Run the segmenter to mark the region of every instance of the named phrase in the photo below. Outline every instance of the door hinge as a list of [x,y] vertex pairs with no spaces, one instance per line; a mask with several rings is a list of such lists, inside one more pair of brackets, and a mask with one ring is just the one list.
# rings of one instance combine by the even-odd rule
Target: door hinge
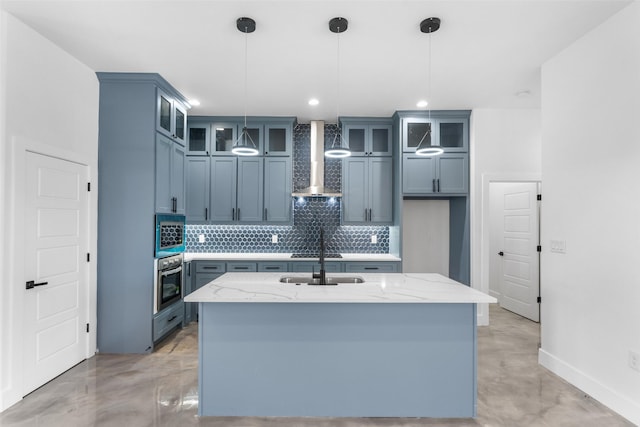
[[540,245],[538,245],[537,248],[537,252],[541,252],[542,249]]
[[90,331],[90,327],[88,322],[86,325],[86,332],[89,333]]
[[537,303],[541,303],[541,298],[539,295],[537,298]]
[[542,195],[540,194],[537,195],[537,200],[540,201],[542,200]]
[[87,191],[90,192],[91,190],[91,184],[89,181],[87,184]]
[[86,260],[88,262],[90,262],[90,253],[87,253]]

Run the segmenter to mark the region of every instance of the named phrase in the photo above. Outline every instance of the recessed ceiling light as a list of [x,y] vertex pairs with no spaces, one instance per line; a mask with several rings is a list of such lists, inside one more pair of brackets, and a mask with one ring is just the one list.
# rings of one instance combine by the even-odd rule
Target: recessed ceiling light
[[200,105],[200,101],[196,99],[192,99],[188,100],[188,103],[192,106],[198,106]]
[[310,106],[314,106],[319,105],[319,100],[315,98],[311,98],[308,102],[308,103]]
[[425,100],[421,100],[417,102],[416,106],[419,108],[423,108],[428,106],[428,102]]

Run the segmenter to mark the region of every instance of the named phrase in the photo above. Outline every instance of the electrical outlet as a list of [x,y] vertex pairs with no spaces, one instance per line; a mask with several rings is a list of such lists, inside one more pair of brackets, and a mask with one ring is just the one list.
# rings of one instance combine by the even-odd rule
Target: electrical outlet
[[629,366],[633,369],[640,372],[640,354],[630,350],[629,353]]
[[566,253],[566,241],[555,240],[551,240],[550,245],[550,251],[554,253],[560,253],[562,254]]
[[378,235],[371,235],[371,244],[377,244],[378,241],[377,236]]
[[205,236],[203,234],[199,234],[201,235],[198,235],[198,242],[200,243],[204,243],[205,241]]
[[278,243],[278,236],[277,234],[273,234],[271,237],[271,242],[275,244]]

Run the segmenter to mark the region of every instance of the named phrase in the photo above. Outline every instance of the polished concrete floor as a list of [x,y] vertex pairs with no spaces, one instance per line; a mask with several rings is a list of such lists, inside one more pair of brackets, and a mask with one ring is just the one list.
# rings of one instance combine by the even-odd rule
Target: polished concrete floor
[[151,426],[274,427],[439,426],[580,426],[609,427],[634,425],[537,364],[537,352],[539,344],[539,325],[493,305],[490,312],[491,325],[478,329],[478,415],[476,419],[352,418],[305,418],[197,417],[197,327],[194,322],[167,340],[152,355],[98,355],[80,364],[26,397],[22,401],[0,414],[0,426],[51,427],[94,426],[139,427]]

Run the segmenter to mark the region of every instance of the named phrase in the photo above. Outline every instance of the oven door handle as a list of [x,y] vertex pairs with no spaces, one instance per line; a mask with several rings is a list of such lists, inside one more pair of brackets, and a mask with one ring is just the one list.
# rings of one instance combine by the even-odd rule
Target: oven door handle
[[176,273],[180,273],[182,271],[182,267],[180,267],[167,271],[165,271],[161,272],[161,277],[165,277]]

